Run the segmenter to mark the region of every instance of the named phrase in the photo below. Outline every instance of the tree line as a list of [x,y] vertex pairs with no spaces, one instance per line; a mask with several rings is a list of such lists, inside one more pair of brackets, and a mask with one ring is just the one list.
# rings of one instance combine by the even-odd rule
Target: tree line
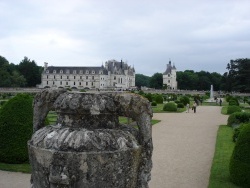
[[[194,72],[193,70],[177,71],[177,75],[178,89],[183,90],[200,90],[198,91],[206,90],[210,90],[211,85],[213,84],[214,90],[218,91],[237,92],[250,92],[250,59],[246,58],[244,59],[240,59],[232,60],[226,65],[227,71],[222,75],[218,73],[214,72],[212,73],[204,71]],[[151,88],[160,89],[164,89],[163,84],[162,73],[156,73],[151,76],[146,76],[142,74],[136,74],[135,85],[139,88],[143,86]]]
[[41,83],[41,74],[43,69],[41,66],[37,66],[36,62],[34,60],[30,60],[28,57],[24,57],[24,59],[20,61],[21,62],[17,65],[10,63],[9,62],[5,57],[1,56],[0,57],[0,87],[35,87],[36,85]]
[[[204,71],[194,72],[193,70],[177,71],[177,75],[178,89],[183,90],[210,90],[211,85],[213,85],[215,91],[220,91],[218,90],[232,92],[232,91],[243,92],[250,92],[250,59],[246,58],[244,59],[240,59],[232,60],[226,65],[227,71],[222,75],[218,73],[214,72],[212,73]],[[0,87],[35,87],[36,85],[41,83],[41,76],[43,69],[43,67],[37,65],[35,61],[31,60],[27,57],[20,61],[20,63],[16,65],[10,62],[4,57],[0,55]],[[139,89],[143,86],[151,88],[159,89],[163,89],[163,82],[162,73],[156,73],[151,76],[147,76],[142,74],[135,74],[135,84]]]

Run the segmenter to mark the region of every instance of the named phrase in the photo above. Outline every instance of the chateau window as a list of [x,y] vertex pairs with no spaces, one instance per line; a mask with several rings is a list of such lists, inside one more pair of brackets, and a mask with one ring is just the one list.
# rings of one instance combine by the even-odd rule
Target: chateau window
[[86,82],[86,87],[88,84],[88,82]]
[[94,76],[92,76],[93,81],[94,80]]
[[62,81],[60,81],[60,85],[62,85]]
[[48,80],[48,76],[47,74],[47,78]]
[[94,85],[93,81],[92,83],[92,87]]
[[95,71],[92,71],[92,74],[95,74]]
[[88,79],[88,76],[86,76],[86,79]]
[[79,82],[79,85],[81,85],[81,82]]
[[61,78],[62,80],[62,75]]
[[170,80],[168,80],[168,83],[170,83]]
[[54,70],[53,73],[56,73],[56,70]]
[[49,73],[49,70],[47,70],[46,73]]
[[101,72],[100,70],[100,74],[103,74],[102,70]]
[[53,82],[53,86],[55,84],[54,80]]
[[80,79],[82,79],[82,76],[80,76]]
[[89,72],[90,71],[86,70],[86,74],[89,74]]
[[74,79],[76,79],[76,76],[74,76]]
[[75,86],[75,81],[74,84]]
[[48,86],[48,82],[47,80],[47,84]]
[[122,83],[122,77],[120,80],[120,83]]
[[170,74],[168,74],[168,77],[170,77]]
[[114,80],[116,80],[116,76],[114,76]]
[[76,74],[76,70],[73,70],[73,74]]
[[68,82],[66,82],[66,85],[68,85]]
[[71,72],[68,70],[66,70],[66,73],[69,74]]
[[55,76],[54,74],[54,78],[55,80]]
[[67,76],[67,79],[69,79],[69,76]]
[[60,70],[60,73],[63,73],[63,70]]

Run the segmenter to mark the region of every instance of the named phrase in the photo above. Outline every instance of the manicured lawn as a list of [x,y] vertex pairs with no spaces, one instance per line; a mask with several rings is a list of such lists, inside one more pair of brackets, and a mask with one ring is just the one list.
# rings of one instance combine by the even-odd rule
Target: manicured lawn
[[218,130],[217,137],[215,152],[211,169],[210,174],[209,188],[237,188],[239,187],[230,182],[229,175],[229,164],[232,153],[235,145],[232,139],[233,132],[232,128],[225,125],[221,125]]
[[31,173],[31,169],[30,164],[26,163],[27,164],[12,164],[0,163],[0,169],[3,170],[7,171],[20,172],[27,173]]

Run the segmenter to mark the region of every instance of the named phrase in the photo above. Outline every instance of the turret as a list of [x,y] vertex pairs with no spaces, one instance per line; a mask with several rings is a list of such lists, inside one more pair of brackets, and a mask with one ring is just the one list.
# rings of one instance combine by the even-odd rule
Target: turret
[[48,66],[48,63],[46,62],[44,62],[44,71],[47,70]]

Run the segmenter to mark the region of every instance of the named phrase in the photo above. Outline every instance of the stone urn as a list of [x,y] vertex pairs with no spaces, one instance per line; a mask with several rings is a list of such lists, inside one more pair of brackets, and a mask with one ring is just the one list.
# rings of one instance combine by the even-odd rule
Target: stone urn
[[[34,132],[31,139],[28,144],[30,163],[32,168],[31,183],[31,188],[144,188],[148,187],[152,165],[152,149],[153,151],[151,122],[152,112],[150,104],[148,100],[138,95],[129,93],[91,93],[69,92],[65,90],[46,89],[37,94],[34,100],[34,112],[33,125]],[[44,126],[45,119],[49,111],[54,110],[57,114],[57,123],[53,125]],[[123,125],[119,123],[119,116],[123,116],[131,118],[136,123]]]

